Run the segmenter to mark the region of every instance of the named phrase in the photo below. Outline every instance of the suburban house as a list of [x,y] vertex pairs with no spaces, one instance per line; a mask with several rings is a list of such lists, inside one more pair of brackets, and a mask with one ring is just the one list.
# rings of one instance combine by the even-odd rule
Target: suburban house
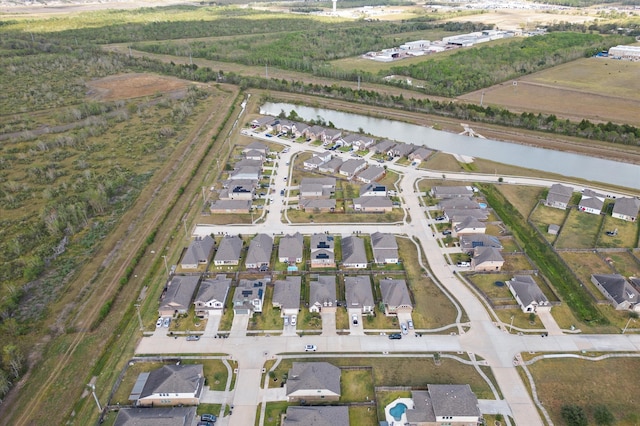
[[339,170],[343,163],[342,159],[339,158],[339,157],[335,157],[330,160],[322,164],[318,167],[318,170],[323,173],[328,173],[333,174],[337,172]]
[[406,157],[418,148],[412,144],[398,143],[387,152],[388,156],[393,157]]
[[399,142],[392,141],[387,139],[384,139],[375,145],[372,149],[375,153],[380,154],[385,154]]
[[215,314],[222,315],[231,284],[232,280],[228,278],[223,274],[219,274],[214,278],[206,278],[201,283],[194,302],[196,317],[205,318]]
[[281,238],[279,242],[278,253],[279,262],[293,264],[302,262],[303,252],[304,247],[303,236],[298,232],[292,235],[286,235]]
[[324,233],[322,234],[313,234],[311,237],[310,253],[311,267],[314,268],[320,267],[325,268],[329,267],[336,268],[334,248],[334,237]]
[[233,167],[233,170],[238,170],[243,167],[262,167],[264,161],[260,160],[256,160],[248,159],[245,158],[235,163]]
[[613,209],[612,213],[612,217],[632,222],[636,221],[640,207],[640,200],[636,198],[625,198],[616,199]]
[[349,415],[349,406],[291,406],[287,407],[283,426],[346,426],[350,426]]
[[477,398],[468,385],[441,385],[427,384],[427,391],[412,391],[413,408],[407,409],[406,416],[408,423],[412,426],[440,426],[444,425],[475,426],[481,423],[482,419]]
[[181,260],[181,269],[197,269],[199,265],[207,265],[214,247],[215,247],[215,240],[210,236],[209,235],[202,237],[197,237],[190,244]]
[[640,293],[620,274],[594,274],[590,277],[592,282],[612,304],[616,310],[629,310],[640,311],[640,306],[639,301]]
[[269,152],[269,150],[268,146],[259,141],[254,141],[248,145],[243,149],[242,153],[245,154],[248,152],[253,151],[257,151],[261,153],[263,157],[266,157]]
[[478,203],[467,197],[457,197],[455,198],[450,198],[441,200],[437,205],[438,208],[443,210],[452,209],[460,210],[469,209],[481,209]]
[[433,152],[433,151],[427,148],[424,147],[420,147],[408,155],[408,159],[412,161],[418,161],[420,162],[426,160]]
[[171,280],[161,299],[159,310],[159,315],[164,317],[187,313],[191,304],[192,299],[197,286],[200,279],[200,275],[193,275],[189,276],[175,275]]
[[336,178],[332,177],[310,178],[302,178],[299,185],[320,185],[324,189],[328,189],[332,194],[335,190],[336,186]]
[[364,242],[362,239],[354,236],[348,236],[341,239],[342,256],[342,266],[345,268],[354,268],[361,269],[366,268],[368,264]]
[[599,215],[601,212],[604,205],[605,196],[597,193],[588,189],[583,191],[581,199],[578,206],[579,210],[587,213]]
[[323,143],[333,143],[339,140],[342,134],[343,133],[339,130],[335,129],[325,129],[320,137]]
[[474,271],[479,272],[500,271],[504,264],[504,260],[499,250],[493,247],[477,247],[471,260],[471,267]]
[[388,198],[384,197],[372,196],[364,196],[353,199],[353,206],[354,210],[369,213],[385,213],[393,211],[393,205],[392,201]]
[[239,264],[243,245],[242,239],[238,236],[225,236],[220,241],[214,260],[214,265],[219,266],[235,266]]
[[357,134],[346,134],[348,135],[343,135],[338,142],[343,146],[346,146],[351,147],[354,143],[355,142],[361,138],[361,136]]
[[439,199],[452,198],[460,197],[464,197],[471,198],[474,194],[473,188],[470,186],[434,186],[430,192],[432,197]]
[[486,224],[478,220],[471,216],[468,216],[458,224],[453,225],[453,229],[455,233],[454,236],[462,234],[484,234],[486,231]]
[[278,308],[281,310],[280,315],[281,317],[298,314],[300,308],[301,276],[289,276],[282,280],[276,280],[274,283],[274,291],[272,299],[272,304],[274,308]]
[[510,280],[506,281],[507,286],[519,305],[521,309],[524,313],[536,313],[543,310],[548,311],[552,308],[547,298],[543,293],[534,279],[529,275],[516,275]]
[[317,169],[321,164],[325,163],[325,160],[317,156],[312,156],[312,157],[308,159],[303,162],[303,166],[307,169]]
[[339,174],[345,176],[349,178],[353,178],[359,171],[364,169],[367,167],[367,163],[364,159],[359,159],[351,158],[344,162],[339,168]]
[[379,265],[388,264],[397,264],[399,261],[398,247],[395,236],[396,235],[385,233],[376,232],[371,235],[371,243],[373,251],[374,262]]
[[565,210],[568,206],[570,201],[573,194],[573,188],[571,187],[560,184],[553,184],[549,189],[545,203],[546,206]]
[[467,217],[472,217],[478,220],[482,221],[487,219],[489,215],[486,209],[444,209],[444,215],[451,221],[453,225],[461,223]]
[[258,161],[262,164],[265,160],[265,156],[263,155],[262,151],[256,150],[248,150],[243,153],[245,157],[245,159],[250,160]]
[[254,180],[258,181],[261,177],[261,167],[244,166],[230,173],[228,179],[231,180]]
[[211,213],[249,213],[251,208],[251,204],[252,204],[250,200],[217,200],[212,203],[210,209]]
[[326,362],[293,362],[291,368],[288,373],[288,377],[285,387],[285,393],[289,402],[304,400],[307,401],[335,401],[339,400],[341,393],[341,388],[340,384],[341,372],[339,368]]
[[336,207],[336,199],[305,199],[300,200],[298,204],[299,208],[303,211],[318,212],[318,213],[327,212],[334,212]]
[[115,421],[114,426],[141,426],[166,424],[174,426],[190,426],[195,422],[196,416],[196,407],[162,407],[160,408],[120,408]]
[[381,178],[385,175],[386,171],[383,167],[376,166],[372,166],[360,172],[356,176],[357,180],[367,184],[374,182]]
[[251,241],[249,247],[246,258],[245,263],[247,269],[255,269],[259,268],[264,269],[269,267],[273,248],[273,238],[266,234],[261,233],[256,235]]
[[271,116],[262,116],[255,119],[250,122],[250,125],[255,128],[266,128],[270,130],[271,130],[271,126],[270,125],[276,120]]
[[387,197],[387,190],[386,186],[379,184],[374,183],[370,183],[361,186],[359,192],[360,197],[366,196],[369,197],[374,196],[383,197]]
[[336,179],[334,178],[328,177],[326,178],[304,178],[301,180],[299,188],[300,192],[300,198],[303,199],[317,198],[328,199],[335,193]]
[[255,312],[262,312],[266,285],[269,279],[269,277],[261,280],[255,280],[241,279],[235,291],[233,298],[233,304],[234,314],[252,314]]
[[[225,188],[219,191],[219,200],[253,200],[255,193],[255,181],[249,180],[242,180],[240,181],[231,181],[232,184],[227,188]],[[234,182],[241,182],[243,183],[234,184]]]
[[310,126],[305,123],[297,122],[295,122],[291,129],[290,134],[296,138],[298,138],[302,137]]
[[325,128],[321,126],[315,125],[305,129],[304,134],[307,138],[314,140],[322,140],[322,137],[325,131]]
[[309,300],[309,311],[318,313],[321,312],[326,312],[335,313],[337,305],[336,280],[335,275],[317,275],[314,281],[310,281]]
[[459,241],[460,247],[462,251],[468,254],[472,254],[477,247],[493,247],[501,250],[503,247],[500,241],[497,237],[485,234],[465,234],[460,237]]
[[387,279],[382,279],[380,282],[380,291],[382,296],[382,300],[385,308],[385,315],[390,316],[397,316],[398,313],[411,313],[413,309],[412,302],[405,280]]
[[370,314],[374,312],[374,301],[370,278],[369,276],[347,276],[344,278],[345,282],[345,290],[347,306],[348,310],[356,309],[363,314]]
[[134,405],[141,407],[174,406],[185,405],[198,405],[200,400],[205,380],[202,364],[187,365],[168,364],[150,372],[140,373],[128,399],[134,401]]
[[374,139],[370,137],[359,135],[361,136],[352,143],[354,150],[366,150],[371,147],[375,143],[375,139]]

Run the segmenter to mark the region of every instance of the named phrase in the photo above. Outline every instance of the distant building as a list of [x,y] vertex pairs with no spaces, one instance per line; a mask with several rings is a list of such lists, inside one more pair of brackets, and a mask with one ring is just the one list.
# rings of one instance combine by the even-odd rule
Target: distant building
[[618,45],[609,49],[609,57],[618,59],[622,59],[636,61],[640,60],[640,46],[630,45]]

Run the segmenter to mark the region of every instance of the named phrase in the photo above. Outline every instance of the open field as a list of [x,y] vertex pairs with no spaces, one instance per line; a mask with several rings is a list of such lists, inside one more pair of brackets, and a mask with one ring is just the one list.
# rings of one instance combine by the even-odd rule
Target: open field
[[530,187],[522,185],[504,185],[504,184],[497,187],[499,191],[503,193],[520,213],[523,217],[527,218],[541,197],[543,189],[539,187]]
[[528,367],[534,379],[538,396],[555,424],[564,424],[560,412],[562,406],[568,404],[575,404],[581,406],[588,415],[592,425],[594,406],[605,405],[615,417],[616,425],[625,426],[636,425],[640,420],[640,412],[637,405],[630,396],[636,394],[637,383],[640,378],[640,358],[613,358],[597,361],[569,358],[567,359],[547,359],[538,361]]
[[540,202],[533,212],[530,217],[531,222],[540,232],[543,237],[552,244],[557,240],[557,235],[548,234],[548,228],[551,223],[562,227],[568,212],[564,210],[559,209],[546,206]]
[[640,63],[602,58],[583,58],[526,76],[517,79],[517,86],[510,81],[457,97],[458,99],[479,104],[482,96],[484,105],[495,105],[517,112],[526,111],[536,113],[540,112],[565,117],[575,121],[586,119],[592,122],[623,122],[636,126],[640,125],[640,117],[637,113],[640,108],[640,95],[638,91],[628,89],[635,86],[640,68]]
[[558,249],[565,248],[573,248],[575,249],[595,247],[596,239],[604,216],[591,214],[572,209],[568,215],[564,225],[560,231],[556,241],[556,246]]

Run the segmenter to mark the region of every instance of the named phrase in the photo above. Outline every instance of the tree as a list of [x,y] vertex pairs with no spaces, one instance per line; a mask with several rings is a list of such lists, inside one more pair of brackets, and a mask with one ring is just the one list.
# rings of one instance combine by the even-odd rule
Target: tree
[[568,426],[588,426],[588,422],[587,417],[582,407],[572,404],[568,404],[561,407],[561,415],[564,420]]
[[11,382],[7,374],[4,370],[0,369],[0,404],[2,401],[2,397],[7,394],[11,387]]
[[606,405],[596,405],[594,408],[594,418],[597,425],[605,426],[609,426],[615,424],[615,417],[611,412]]

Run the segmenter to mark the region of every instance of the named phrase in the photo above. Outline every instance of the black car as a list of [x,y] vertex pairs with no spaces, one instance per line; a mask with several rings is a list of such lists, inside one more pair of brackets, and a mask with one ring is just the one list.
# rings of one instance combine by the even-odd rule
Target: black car
[[446,216],[439,216],[434,219],[437,221],[445,221],[447,219]]
[[392,340],[397,340],[402,339],[402,335],[398,333],[392,333],[394,334],[389,334],[388,338]]
[[451,235],[452,231],[451,233],[451,230],[446,230],[442,231],[442,234],[445,235]]

